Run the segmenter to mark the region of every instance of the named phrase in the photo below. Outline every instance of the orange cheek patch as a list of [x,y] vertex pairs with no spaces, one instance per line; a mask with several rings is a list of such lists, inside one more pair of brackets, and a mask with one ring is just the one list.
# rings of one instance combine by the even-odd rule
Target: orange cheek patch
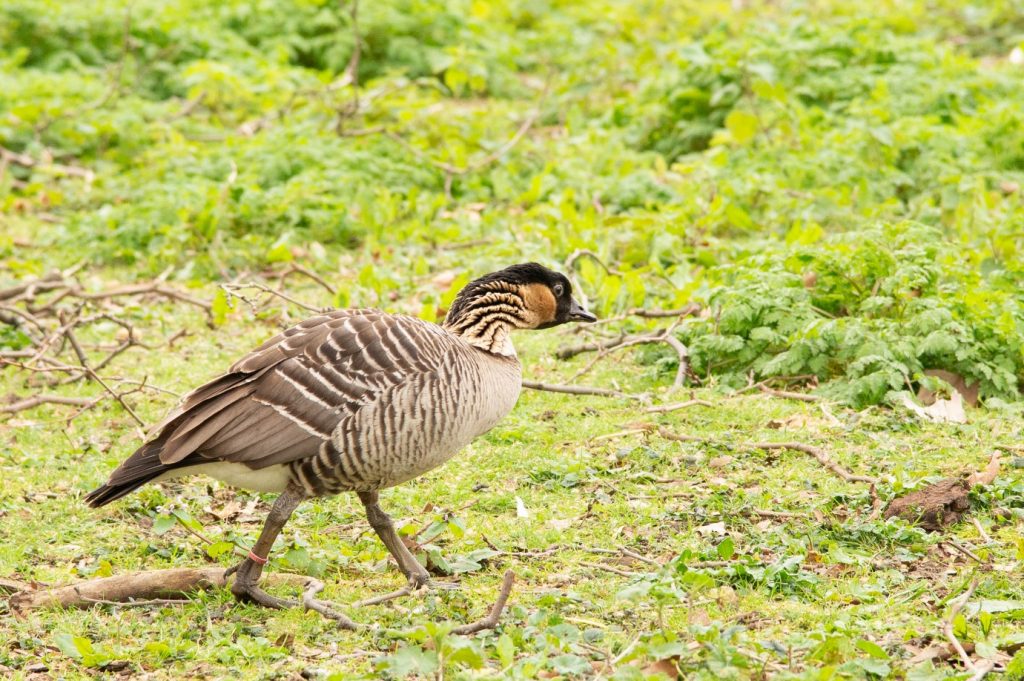
[[557,302],[550,288],[542,284],[531,284],[525,287],[524,298],[527,310],[535,319],[536,325],[554,321],[557,310]]

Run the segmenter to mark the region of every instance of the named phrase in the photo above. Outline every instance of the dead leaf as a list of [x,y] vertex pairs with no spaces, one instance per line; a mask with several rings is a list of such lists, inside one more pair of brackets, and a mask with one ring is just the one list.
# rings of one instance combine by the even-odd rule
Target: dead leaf
[[711,623],[711,618],[705,610],[701,609],[697,609],[690,612],[688,616],[689,623],[692,624],[704,626],[709,626]]
[[673,657],[660,660],[647,665],[643,669],[643,675],[663,674],[671,678],[678,678],[679,674],[677,663],[678,657]]
[[766,424],[767,428],[791,430],[799,429],[817,429],[820,425],[819,420],[802,413],[798,413],[790,416],[784,419],[775,419],[769,420]]
[[907,395],[902,395],[902,402],[905,407],[920,418],[937,423],[966,423],[967,421],[964,409],[964,401],[959,392],[954,392],[950,400],[936,399],[932,405],[925,407],[918,405]]
[[724,456],[715,457],[709,461],[708,465],[713,468],[722,468],[726,466],[730,463],[736,459],[732,456],[728,455],[722,455]]
[[701,526],[696,528],[696,531],[703,536],[709,536],[713,535],[718,536],[726,535],[726,529],[724,521],[720,521],[718,522]]

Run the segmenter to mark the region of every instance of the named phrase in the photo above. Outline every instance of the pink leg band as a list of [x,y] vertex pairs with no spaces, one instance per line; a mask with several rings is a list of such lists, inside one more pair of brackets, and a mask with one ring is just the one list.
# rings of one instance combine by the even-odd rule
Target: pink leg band
[[251,549],[248,554],[248,558],[261,566],[267,564],[268,558],[261,557],[255,554]]

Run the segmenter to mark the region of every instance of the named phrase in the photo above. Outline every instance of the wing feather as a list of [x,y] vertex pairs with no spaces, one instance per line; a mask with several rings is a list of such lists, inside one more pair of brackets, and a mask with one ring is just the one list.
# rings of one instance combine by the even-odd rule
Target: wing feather
[[233,365],[227,374],[193,391],[162,425],[157,436],[165,441],[158,458],[163,465],[190,465],[219,460],[243,463],[255,469],[315,455],[337,425],[414,375],[436,371],[446,354],[461,343],[435,326],[414,318],[391,315],[375,310],[340,310],[308,319],[265,342]]

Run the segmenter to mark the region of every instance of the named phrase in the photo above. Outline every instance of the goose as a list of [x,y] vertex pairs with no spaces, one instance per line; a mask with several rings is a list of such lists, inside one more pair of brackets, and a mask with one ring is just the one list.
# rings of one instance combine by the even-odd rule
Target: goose
[[[363,504],[369,524],[392,555],[413,589],[430,585],[429,575],[401,540],[389,515],[378,504],[379,491],[418,477],[444,463],[475,438],[489,431],[514,408],[521,390],[521,367],[510,334],[516,329],[545,329],[569,322],[594,322],[597,318],[574,300],[568,278],[537,263],[516,264],[472,281],[458,293],[441,325],[374,309],[339,309],[315,316],[270,339],[231,366],[228,372],[189,393],[152,432],[156,434],[113,471],[107,482],[87,495],[84,501],[95,509],[118,499],[147,483],[202,473],[238,488],[278,494],[259,536],[246,558],[230,570],[235,576],[230,588],[236,599],[273,608],[295,607],[300,603],[270,595],[257,585],[275,539],[299,504],[310,498],[355,492]],[[309,597],[302,603],[337,619],[346,618]]]

